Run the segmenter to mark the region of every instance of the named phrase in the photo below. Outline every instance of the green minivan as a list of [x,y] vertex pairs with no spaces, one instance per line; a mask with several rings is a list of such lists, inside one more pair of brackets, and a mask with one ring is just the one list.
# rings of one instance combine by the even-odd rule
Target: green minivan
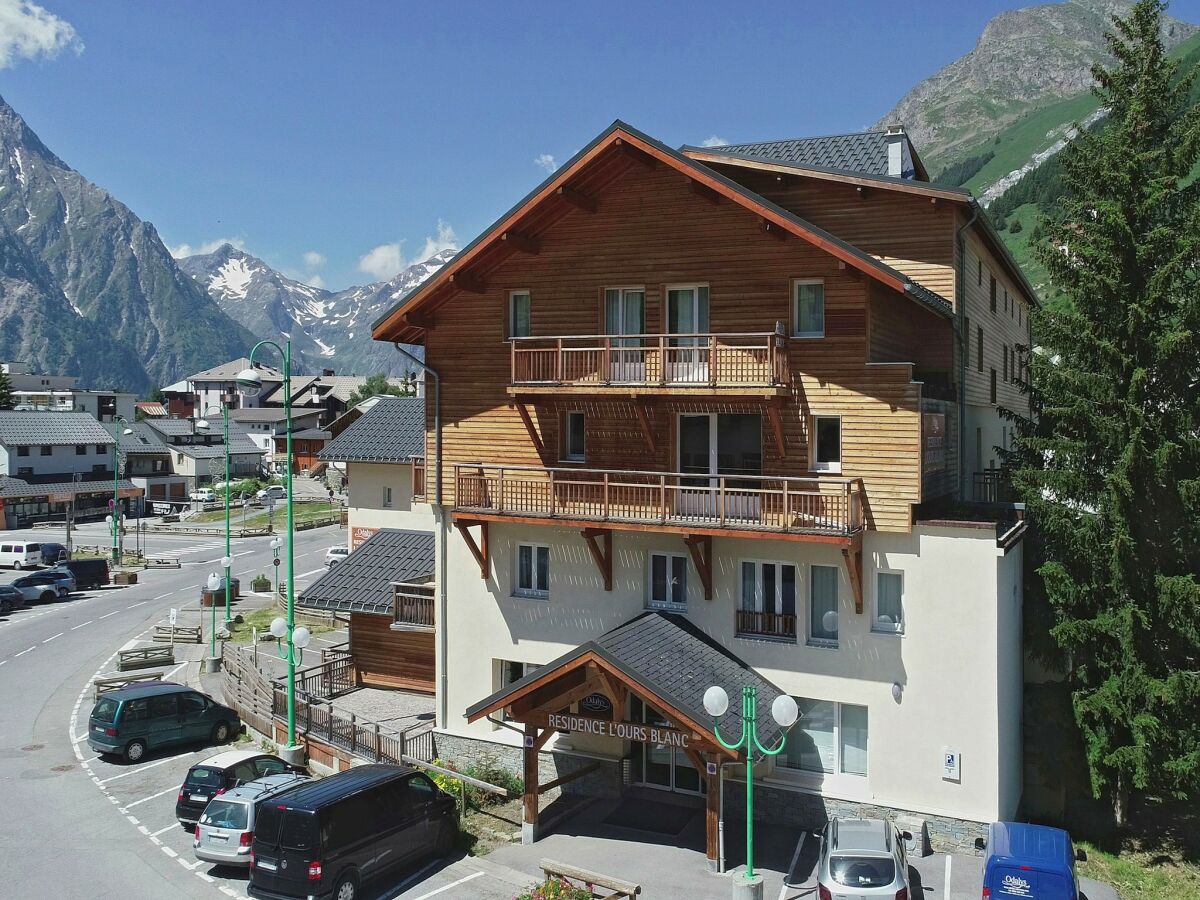
[[241,730],[241,722],[235,711],[188,687],[171,682],[146,681],[102,694],[94,705],[89,721],[88,744],[97,754],[122,756],[127,762],[138,762],[149,750],[178,744],[207,742],[222,745]]

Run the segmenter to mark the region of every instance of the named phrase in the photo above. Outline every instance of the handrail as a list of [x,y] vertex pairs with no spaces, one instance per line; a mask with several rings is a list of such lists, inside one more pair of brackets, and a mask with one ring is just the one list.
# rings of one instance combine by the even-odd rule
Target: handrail
[[756,475],[733,473],[709,473],[679,472],[626,469],[600,469],[572,466],[548,467],[518,464],[514,465],[476,462],[455,463],[455,469],[478,469],[489,471],[550,473],[589,474],[615,476],[636,476],[717,480],[721,479],[799,482],[809,482],[850,487],[856,485],[860,478],[831,478],[819,473],[797,476],[769,475]]
[[515,345],[528,342],[582,340],[616,340],[629,341],[641,339],[662,338],[674,339],[679,338],[746,338],[750,337],[761,338],[776,338],[777,332],[702,332],[689,333],[677,332],[618,334],[597,334],[512,337],[508,339]]

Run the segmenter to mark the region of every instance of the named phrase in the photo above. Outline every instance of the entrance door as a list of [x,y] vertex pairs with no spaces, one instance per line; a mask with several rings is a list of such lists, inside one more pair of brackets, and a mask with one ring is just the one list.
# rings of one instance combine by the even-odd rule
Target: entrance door
[[[681,793],[704,794],[704,782],[700,774],[681,750],[654,744],[633,742],[632,747],[634,758],[635,781],[644,786]],[[636,698],[631,698],[631,721],[660,726],[670,726],[668,720]]]
[[[762,474],[762,421],[758,414],[680,414],[678,422],[679,471],[687,477],[680,478],[675,514],[690,518],[719,519],[723,510],[725,521],[733,520],[755,522],[761,517],[760,483],[754,479],[736,480],[727,476]],[[724,498],[720,496],[718,475],[726,476]]]
[[[642,335],[644,331],[644,290],[640,288],[615,288],[605,290],[605,334],[610,335]],[[641,337],[632,337],[612,341],[610,379],[615,382],[642,383],[646,382],[645,351]]]
[[680,336],[668,340],[667,358],[664,362],[666,380],[671,383],[688,384],[707,384],[709,380],[708,338],[700,336],[707,333],[709,325],[709,288],[704,285],[668,287],[667,292],[667,333]]

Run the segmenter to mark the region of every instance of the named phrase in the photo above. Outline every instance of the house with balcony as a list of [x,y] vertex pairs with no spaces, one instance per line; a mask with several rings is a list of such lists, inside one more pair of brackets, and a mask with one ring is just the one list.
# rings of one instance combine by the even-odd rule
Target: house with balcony
[[[441,388],[426,395],[426,495],[437,517],[437,739],[443,758],[499,757],[525,776],[525,839],[537,839],[539,776],[604,796],[659,790],[693,798],[704,820],[708,861],[717,866],[719,822],[744,807],[734,754],[716,742],[700,701],[705,687],[757,685],[762,734],[775,734],[767,710],[779,692],[795,696],[801,713],[781,754],[758,763],[756,810],[813,829],[832,815],[885,810],[922,829],[936,848],[969,847],[988,822],[1015,815],[1021,794],[1021,511],[974,502],[976,486],[1009,436],[999,408],[1016,406],[1034,293],[967,192],[931,184],[903,129],[715,148],[672,148],[617,121],[373,325],[374,339],[420,344]],[[725,733],[738,733],[740,708],[720,720]]]

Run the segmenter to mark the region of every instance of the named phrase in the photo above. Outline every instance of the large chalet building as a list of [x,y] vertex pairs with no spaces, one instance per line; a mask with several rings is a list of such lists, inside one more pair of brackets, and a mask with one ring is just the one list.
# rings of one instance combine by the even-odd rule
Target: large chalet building
[[[718,820],[745,810],[737,758],[716,742],[700,697],[714,683],[737,699],[744,684],[757,684],[761,734],[779,735],[767,711],[779,691],[796,697],[801,713],[781,754],[760,762],[754,809],[772,820],[819,827],[829,815],[882,810],[925,828],[934,847],[968,847],[990,821],[1015,815],[1022,791],[1021,521],[997,499],[996,455],[1010,435],[999,410],[1025,402],[1017,388],[1035,295],[967,191],[932,185],[903,130],[677,151],[617,121],[373,326],[374,339],[421,344],[439,385],[427,395],[427,495],[437,514],[437,727],[441,756],[503,758],[525,771],[525,837],[537,838],[537,783],[560,779],[603,795],[647,787],[693,796],[706,813],[708,859],[719,864]],[[719,723],[725,735],[740,734],[741,703],[735,701]]]

